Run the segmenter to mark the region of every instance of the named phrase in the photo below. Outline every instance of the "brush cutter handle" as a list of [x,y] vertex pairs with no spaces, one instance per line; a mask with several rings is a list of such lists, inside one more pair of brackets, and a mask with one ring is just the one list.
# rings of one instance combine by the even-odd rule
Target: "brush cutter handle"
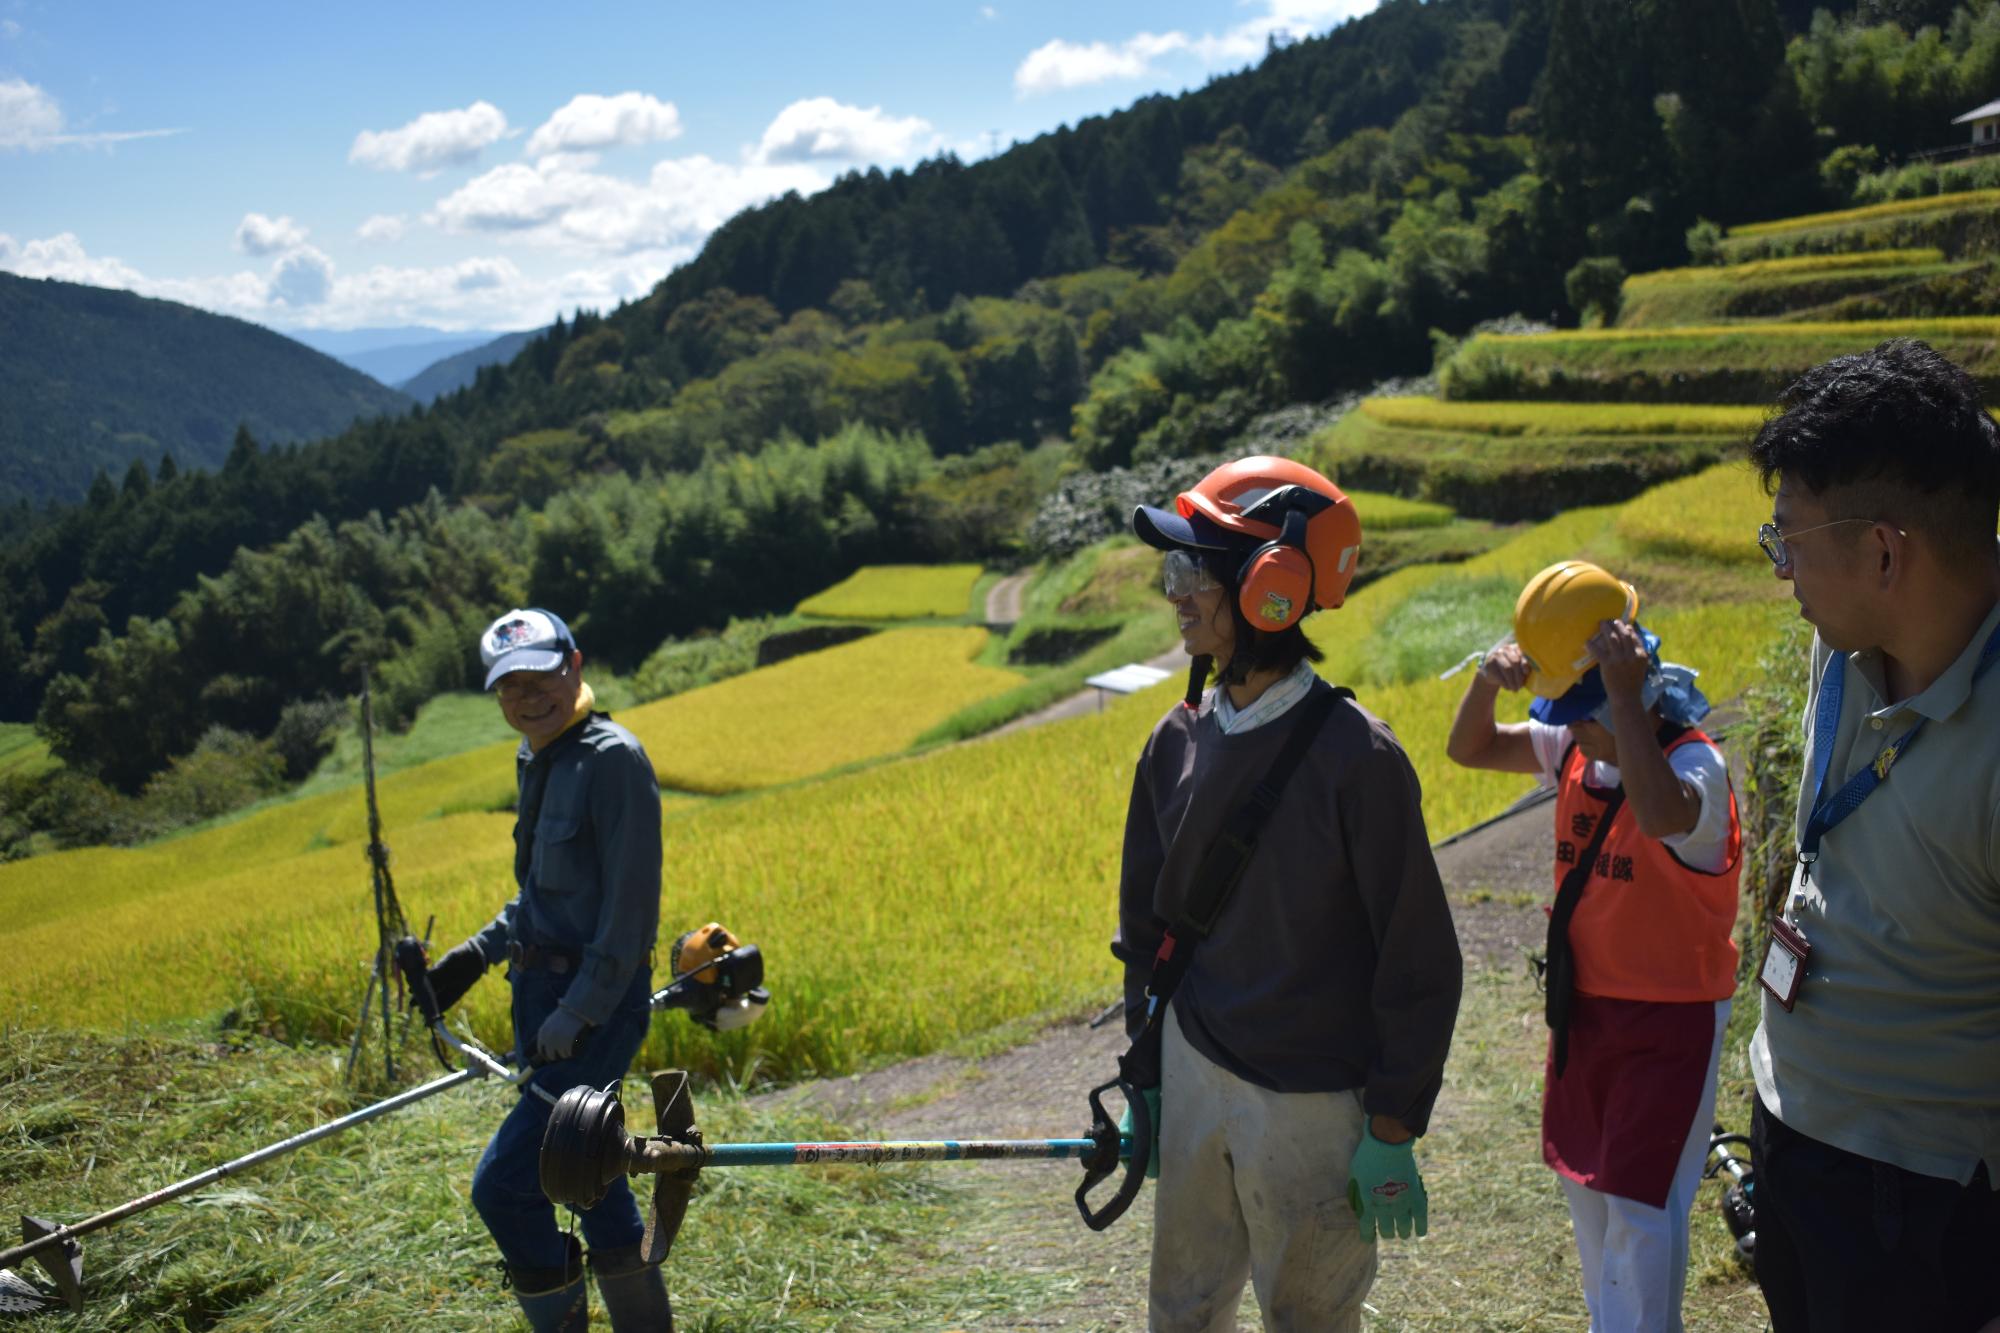
[[428,976],[428,963],[423,943],[413,936],[405,935],[395,945],[395,960],[404,977],[414,1004],[422,1015],[427,1027],[435,1028],[442,1020],[442,1010]]
[[[1092,1120],[1086,1135],[1093,1143],[1093,1151],[1084,1159],[1085,1177],[1074,1196],[1085,1225],[1095,1231],[1104,1231],[1125,1213],[1143,1186],[1153,1144],[1152,1114],[1144,1096],[1124,1080],[1115,1078],[1089,1091]],[[1134,1120],[1127,1158],[1127,1144],[1103,1104],[1102,1093],[1116,1087],[1125,1098]],[[1091,1209],[1088,1193],[1117,1170],[1122,1156],[1126,1159],[1125,1174],[1111,1199],[1098,1210]]]

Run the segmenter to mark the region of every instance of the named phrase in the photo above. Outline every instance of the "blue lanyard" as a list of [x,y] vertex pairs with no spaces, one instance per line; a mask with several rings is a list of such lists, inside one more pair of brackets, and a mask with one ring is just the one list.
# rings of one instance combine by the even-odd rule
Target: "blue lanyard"
[[[1798,858],[1809,880],[1822,838],[1852,813],[1886,780],[1894,763],[1911,749],[1928,719],[1920,717],[1912,727],[1880,753],[1874,762],[1855,774],[1828,798],[1825,789],[1843,698],[1845,669],[1849,654],[1836,652],[1829,660],[1823,672],[1814,718],[1814,804],[1801,838]],[[1974,672],[1973,682],[2000,656],[2000,627],[1996,629],[1985,644]]]

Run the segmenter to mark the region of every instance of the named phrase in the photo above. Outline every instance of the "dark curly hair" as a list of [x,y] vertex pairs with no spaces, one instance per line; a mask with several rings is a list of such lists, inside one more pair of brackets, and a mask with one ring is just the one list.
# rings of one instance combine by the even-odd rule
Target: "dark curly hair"
[[1889,520],[1929,540],[1938,551],[1962,558],[1994,560],[1996,523],[2000,521],[2000,433],[1983,405],[1977,384],[1964,370],[1918,339],[1886,340],[1870,351],[1836,358],[1806,372],[1780,395],[1778,412],[1759,430],[1749,451],[1768,493],[1781,478],[1793,478],[1843,516]]
[[1290,672],[1300,661],[1320,662],[1325,654],[1304,633],[1299,623],[1274,633],[1256,628],[1240,608],[1239,578],[1249,550],[1230,551],[1201,550],[1198,554],[1202,563],[1225,589],[1224,601],[1234,624],[1234,644],[1228,664],[1217,674],[1218,684],[1243,683],[1252,671]]

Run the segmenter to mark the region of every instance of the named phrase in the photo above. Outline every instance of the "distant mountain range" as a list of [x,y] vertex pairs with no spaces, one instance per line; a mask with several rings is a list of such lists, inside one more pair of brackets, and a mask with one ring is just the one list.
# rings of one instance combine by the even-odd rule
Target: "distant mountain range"
[[532,340],[546,330],[530,330],[500,335],[488,342],[448,355],[424,368],[420,373],[395,385],[400,391],[425,404],[473,383],[479,370],[488,365],[508,363]]
[[428,326],[399,326],[336,330],[277,328],[281,333],[357,369],[393,388],[439,361],[484,344],[501,335],[495,330],[446,330]]
[[259,325],[136,294],[0,272],[0,451],[0,504],[82,499],[99,468],[119,477],[135,459],[152,468],[169,452],[180,466],[215,467],[225,459],[239,424],[266,446],[334,435],[359,417],[404,413],[413,400],[331,357]]

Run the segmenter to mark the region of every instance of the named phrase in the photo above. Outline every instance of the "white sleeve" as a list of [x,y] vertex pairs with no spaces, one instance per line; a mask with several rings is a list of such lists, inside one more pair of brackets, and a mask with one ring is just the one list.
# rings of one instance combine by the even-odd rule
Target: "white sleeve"
[[1684,833],[1665,836],[1659,840],[1691,867],[1713,873],[1720,873],[1728,864],[1731,794],[1727,764],[1720,752],[1711,744],[1691,743],[1680,746],[1667,756],[1673,773],[1693,787],[1700,800],[1701,809],[1695,827]]
[[1534,755],[1540,770],[1539,777],[1542,787],[1555,788],[1560,780],[1559,766],[1572,741],[1572,734],[1568,725],[1554,726],[1531,719],[1526,724]]

